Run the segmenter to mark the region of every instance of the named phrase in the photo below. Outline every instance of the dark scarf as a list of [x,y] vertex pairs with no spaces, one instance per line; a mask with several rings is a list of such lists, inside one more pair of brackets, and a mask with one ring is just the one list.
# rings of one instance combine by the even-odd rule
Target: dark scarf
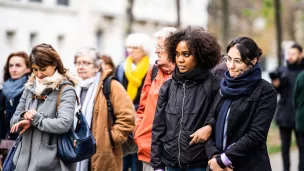
[[251,94],[258,82],[261,78],[262,72],[259,64],[257,63],[253,68],[243,73],[235,78],[232,78],[229,73],[229,71],[228,71],[224,74],[224,78],[222,80],[220,84],[220,91],[222,95],[228,98],[230,98]]
[[226,97],[226,99],[223,104],[217,118],[216,125],[215,133],[216,135],[216,146],[218,150],[223,151],[224,149],[223,145],[224,135],[224,127],[227,114],[231,104],[234,98],[237,98],[246,95],[251,94],[260,80],[261,80],[261,74],[262,72],[259,64],[257,63],[253,68],[243,73],[237,77],[236,78],[232,78],[227,70],[226,74],[225,72],[224,79],[221,81],[220,86],[220,91],[222,96]]
[[24,84],[27,82],[28,76],[27,74],[16,80],[14,80],[11,78],[4,82],[2,91],[7,100],[14,101],[14,98],[21,94],[22,93],[24,89]]
[[197,82],[203,82],[207,77],[210,73],[210,71],[209,69],[199,68],[195,68],[185,73],[181,73],[178,68],[179,67],[175,67],[175,68],[172,75],[172,79],[177,82],[179,81],[183,83],[187,80]]

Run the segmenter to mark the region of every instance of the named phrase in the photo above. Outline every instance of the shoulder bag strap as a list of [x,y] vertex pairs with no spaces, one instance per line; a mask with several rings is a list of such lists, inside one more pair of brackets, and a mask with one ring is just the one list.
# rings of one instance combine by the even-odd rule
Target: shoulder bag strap
[[114,148],[114,142],[111,131],[112,125],[114,125],[116,119],[113,108],[110,98],[111,88],[111,80],[115,78],[113,76],[109,76],[105,78],[103,82],[103,93],[106,99],[108,115],[108,131],[111,144]]

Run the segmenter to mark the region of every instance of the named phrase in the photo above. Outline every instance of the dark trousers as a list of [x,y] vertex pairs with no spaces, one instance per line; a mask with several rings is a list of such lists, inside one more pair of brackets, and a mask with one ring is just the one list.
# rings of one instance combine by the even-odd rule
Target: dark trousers
[[133,153],[135,154],[130,154],[124,157],[123,158],[123,171],[128,171],[129,168],[131,168],[131,171],[142,171],[143,166],[141,161],[138,160],[137,153]]
[[283,162],[284,170],[289,171],[290,167],[290,150],[292,133],[293,129],[295,131],[295,135],[297,144],[299,151],[299,171],[304,171],[304,132],[299,132],[292,128],[280,127],[281,145],[281,149]]

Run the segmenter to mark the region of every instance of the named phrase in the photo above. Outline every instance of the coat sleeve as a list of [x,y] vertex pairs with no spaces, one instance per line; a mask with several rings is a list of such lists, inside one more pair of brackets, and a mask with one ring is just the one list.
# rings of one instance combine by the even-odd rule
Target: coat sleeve
[[111,93],[110,97],[113,107],[114,113],[116,117],[115,123],[114,124],[111,129],[111,132],[115,146],[117,146],[121,145],[127,140],[128,134],[132,132],[134,128],[135,122],[135,110],[132,101],[123,87],[120,83],[115,80],[111,81]]
[[7,123],[5,121],[5,98],[3,94],[1,88],[0,90],[0,139],[4,139],[6,135],[7,131]]
[[297,100],[299,99],[297,98],[301,97],[299,96],[303,90],[304,86],[303,88],[302,84],[303,86],[304,72],[301,72],[297,77],[295,84],[295,86],[293,90],[293,104],[296,110],[299,107],[298,102],[298,101],[302,99]]
[[139,107],[136,113],[136,119],[134,133],[135,134],[134,137],[138,137],[136,135],[136,131],[138,127],[141,123],[142,120],[144,116],[143,115],[145,110],[146,104],[150,89],[152,82],[152,68],[151,66],[147,73],[144,84],[142,90],[140,98],[140,102]]
[[161,88],[160,91],[157,103],[156,111],[153,123],[152,130],[152,134],[151,155],[151,164],[154,169],[164,169],[165,165],[162,163],[163,145],[164,140],[166,132],[166,114],[165,110],[169,99],[168,97],[169,95],[171,79],[167,81],[166,81]]
[[15,112],[10,121],[10,127],[11,127],[16,123],[23,119],[23,115],[26,111],[26,107],[25,107],[27,95],[28,95],[29,91],[30,90],[26,89],[23,92],[23,93],[21,97],[18,105]]
[[4,122],[5,115],[4,117],[5,113],[5,98],[3,94],[1,88],[0,90],[0,120],[3,120]]
[[249,156],[253,149],[259,148],[262,144],[266,142],[267,136],[272,119],[276,109],[277,101],[277,96],[275,90],[270,86],[264,87],[264,89],[260,95],[260,98],[258,102],[256,111],[252,118],[248,131],[244,136],[234,143],[227,148],[224,152],[228,158],[232,163],[233,165],[236,161],[244,156]]
[[30,124],[35,127],[44,132],[56,134],[60,134],[68,132],[68,131],[71,127],[73,123],[76,101],[76,95],[75,91],[73,87],[69,85],[70,86],[67,86],[63,89],[61,94],[60,101],[57,112],[57,117],[55,118],[48,118],[44,117],[41,113],[37,112],[34,117]]
[[217,149],[215,143],[215,126],[218,113],[217,114],[216,109],[219,104],[218,102],[219,102],[222,97],[219,92],[218,92],[216,96],[213,104],[208,115],[206,120],[205,121],[204,125],[210,125],[212,128],[212,133],[210,137],[206,143],[205,148],[205,149],[208,159],[211,159],[213,155],[221,153]]

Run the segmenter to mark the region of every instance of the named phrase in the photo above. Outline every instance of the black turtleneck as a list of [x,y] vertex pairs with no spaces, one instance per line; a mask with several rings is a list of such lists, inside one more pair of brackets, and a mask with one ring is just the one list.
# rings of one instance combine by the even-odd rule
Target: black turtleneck
[[178,68],[179,67],[175,67],[175,68],[172,75],[172,79],[176,81],[176,82],[180,82],[184,83],[186,80],[196,82],[203,82],[208,76],[211,73],[209,69],[201,68],[195,68],[185,73],[181,73]]

